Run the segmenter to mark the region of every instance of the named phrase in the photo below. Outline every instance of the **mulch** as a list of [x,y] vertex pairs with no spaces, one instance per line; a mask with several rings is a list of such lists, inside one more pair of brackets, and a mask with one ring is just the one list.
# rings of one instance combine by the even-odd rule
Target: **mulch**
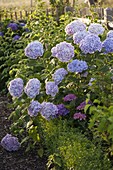
[[[46,170],[46,159],[45,157],[41,158],[37,155],[36,151],[30,151],[26,153],[24,147],[21,147],[18,151],[14,152],[10,152],[6,151],[0,144],[0,170]],[[7,105],[9,101],[7,97],[5,96],[0,96],[0,140],[8,133],[10,133],[9,126],[10,128],[11,123],[8,119],[9,116],[11,112],[11,110],[7,108]]]

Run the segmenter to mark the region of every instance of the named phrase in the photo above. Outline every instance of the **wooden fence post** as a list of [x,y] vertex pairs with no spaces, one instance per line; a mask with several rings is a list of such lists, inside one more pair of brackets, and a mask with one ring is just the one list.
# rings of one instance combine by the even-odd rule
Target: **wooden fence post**
[[113,21],[113,8],[105,8],[104,11],[104,18],[105,22],[112,21]]

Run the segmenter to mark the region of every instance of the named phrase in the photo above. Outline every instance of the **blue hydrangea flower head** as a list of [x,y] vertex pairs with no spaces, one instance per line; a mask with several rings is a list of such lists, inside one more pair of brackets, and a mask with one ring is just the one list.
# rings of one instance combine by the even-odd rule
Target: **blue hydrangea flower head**
[[102,48],[102,44],[100,39],[97,35],[93,34],[90,34],[88,35],[83,39],[80,41],[80,45],[79,46],[81,50],[84,54],[89,54],[87,53],[91,54],[97,51],[99,51],[100,52]]
[[32,78],[34,79],[30,79],[27,83],[24,89],[24,91],[27,95],[29,98],[34,98],[39,94],[41,85],[39,80],[36,78]]
[[72,43],[68,43],[64,41],[65,42],[61,42],[51,49],[52,55],[57,58],[62,62],[67,62],[71,60],[74,56],[74,47],[70,44]]
[[2,32],[0,32],[0,36],[3,37],[4,33]]
[[37,101],[32,101],[29,106],[28,109],[28,114],[32,117],[39,115],[38,114],[38,112],[40,112],[42,107],[40,103]]
[[102,46],[104,53],[113,53],[113,38],[108,38],[104,40],[102,44]]
[[58,113],[58,109],[57,106],[52,103],[48,102],[44,102],[41,104],[42,106],[41,112],[40,112],[43,117],[48,120],[52,119],[50,118],[55,118]]
[[24,83],[22,79],[20,78],[15,78],[15,79],[10,81],[8,89],[10,94],[11,94],[11,96],[19,98],[17,97],[20,97],[22,95],[24,87]]
[[62,82],[62,81],[64,78],[68,73],[64,68],[60,68],[56,70],[52,76],[52,77],[54,80],[55,84],[57,84],[57,85]]
[[107,38],[113,38],[113,30],[110,30],[107,34]]
[[69,111],[65,106],[64,104],[59,104],[57,105],[56,105],[58,109],[58,115],[56,116],[64,116],[68,114],[69,112]]
[[13,32],[14,31],[18,30],[18,24],[14,23],[9,23],[7,27],[7,28],[11,28]]
[[54,83],[56,82],[46,82],[46,87],[45,85],[46,90],[46,94],[49,95],[51,95],[53,97],[57,94],[59,90],[58,91],[58,86]]
[[85,38],[88,34],[89,36],[89,31],[88,33],[85,29],[84,31],[79,31],[73,34],[73,38],[74,44],[79,44],[81,40]]
[[20,147],[21,146],[19,142],[18,143],[18,138],[17,137],[13,137],[11,134],[7,134],[6,136],[2,138],[1,142],[1,146],[8,151],[11,151],[9,152],[13,151],[17,151]]
[[20,39],[20,36],[19,35],[15,35],[13,38],[14,41],[15,39],[15,41]]
[[88,69],[88,66],[86,62],[81,60],[76,60],[78,59],[74,60],[70,63],[67,65],[67,70],[70,72],[82,73],[84,71]]
[[21,24],[20,22],[20,26],[24,27],[26,24],[22,22]]
[[25,54],[28,58],[32,59],[36,59],[41,56],[43,55],[44,51],[42,43],[36,40],[37,41],[34,41],[28,44],[26,48],[25,49]]
[[86,25],[81,21],[79,20],[75,20],[70,23],[65,27],[65,31],[67,35],[72,35],[77,32],[80,31],[82,31],[86,29]]
[[89,32],[93,34],[100,35],[102,35],[105,29],[104,28],[101,24],[97,23],[91,23],[88,29]]

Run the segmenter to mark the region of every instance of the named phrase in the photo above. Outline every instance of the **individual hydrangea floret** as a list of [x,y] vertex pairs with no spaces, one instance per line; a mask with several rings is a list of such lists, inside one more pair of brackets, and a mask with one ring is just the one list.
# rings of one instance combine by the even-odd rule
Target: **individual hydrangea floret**
[[32,117],[39,115],[38,114],[38,112],[40,112],[42,107],[40,103],[37,101],[32,101],[29,106],[28,109],[28,114]]
[[86,115],[81,113],[82,112],[78,112],[74,114],[73,117],[76,121],[77,119],[80,120],[85,120],[86,119]]
[[80,45],[79,46],[81,50],[84,54],[89,54],[87,53],[91,54],[97,51],[99,51],[100,52],[102,48],[102,44],[100,39],[97,35],[93,34],[90,34],[88,35],[83,39],[80,41]]
[[27,95],[29,98],[35,98],[37,94],[38,95],[40,91],[40,85],[41,87],[40,81],[36,78],[32,78],[34,79],[30,79],[27,83],[24,89],[24,91]]
[[19,35],[15,35],[13,38],[14,41],[15,39],[15,41],[20,39],[20,36]]
[[67,95],[62,99],[65,101],[71,101],[76,99],[77,97],[73,94],[69,94]]
[[102,35],[105,29],[104,28],[101,24],[97,23],[91,23],[88,29],[89,32],[93,34],[100,35]]
[[3,37],[4,33],[2,32],[0,32],[0,36]]
[[54,73],[52,77],[54,80],[55,84],[57,84],[57,86],[60,82],[61,83],[64,78],[68,73],[64,68],[60,68],[58,69],[54,72]]
[[60,104],[56,105],[58,109],[58,116],[64,116],[68,114],[69,112],[69,111],[65,106],[64,104]]
[[64,41],[65,42],[62,42],[58,44],[54,47],[51,49],[52,55],[57,58],[62,62],[67,62],[71,60],[74,56],[74,47],[70,44],[72,43],[68,43]]
[[72,35],[77,32],[80,31],[82,31],[86,29],[86,25],[81,21],[79,20],[75,20],[70,23],[65,27],[65,31],[67,35]]
[[16,137],[14,137],[10,134],[8,134],[4,137],[3,138],[1,141],[1,143],[2,147],[8,151],[17,151],[20,147],[21,146],[19,142],[18,143],[18,138]]
[[42,104],[42,108],[40,113],[42,113],[40,114],[48,120],[50,120],[52,118],[56,118],[56,117],[58,114],[58,110],[57,106],[52,103],[48,102],[43,102]]
[[81,104],[75,109],[79,110],[83,110],[85,108],[86,104],[88,104],[92,105],[92,102],[90,101],[86,102],[86,101],[81,102],[83,103],[79,103]]
[[81,60],[76,60],[78,59],[74,60],[70,63],[67,65],[67,70],[70,72],[82,73],[84,71],[88,69],[88,66],[86,62]]
[[46,86],[46,93],[47,95],[51,95],[53,97],[57,94],[59,90],[58,91],[58,86],[54,83],[56,82],[47,82],[45,88]]
[[104,40],[102,44],[102,46],[104,53],[113,53],[113,38],[108,38]]
[[89,31],[88,33],[85,29],[84,31],[79,31],[74,34],[73,33],[73,38],[74,44],[79,44],[82,39],[84,39],[88,34],[89,36]]
[[11,28],[13,32],[14,31],[18,30],[18,24],[14,23],[9,23],[7,27],[7,28]]
[[42,43],[36,40],[37,41],[34,41],[28,44],[26,48],[25,49],[25,54],[28,58],[32,59],[36,59],[41,56],[43,55],[44,51]]
[[24,87],[24,83],[22,79],[20,78],[15,78],[15,79],[10,81],[8,91],[9,89],[9,94],[10,92],[11,96],[16,97],[20,97],[22,95]]
[[107,34],[107,38],[113,38],[113,30],[110,30]]

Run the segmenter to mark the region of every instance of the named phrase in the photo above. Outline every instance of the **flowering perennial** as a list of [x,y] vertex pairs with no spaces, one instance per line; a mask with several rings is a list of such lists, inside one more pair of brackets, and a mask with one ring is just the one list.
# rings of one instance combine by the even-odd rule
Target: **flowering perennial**
[[19,40],[20,38],[20,36],[19,35],[15,35],[13,38],[13,40]]
[[86,115],[81,113],[82,112],[77,112],[79,113],[75,113],[73,116],[74,119],[77,120],[75,119],[81,120],[85,120],[86,119]]
[[60,68],[58,69],[54,72],[54,73],[52,77],[54,80],[55,84],[57,84],[57,86],[60,82],[61,83],[64,78],[68,73],[64,68]]
[[52,103],[48,102],[44,102],[40,105],[42,105],[42,108],[40,112],[42,116],[46,118],[48,120],[52,118],[55,118],[58,113],[58,109],[57,106]]
[[77,97],[73,94],[69,94],[67,95],[62,99],[65,101],[71,101],[76,99]]
[[2,33],[4,32],[0,32],[0,35],[2,38],[4,34]]
[[104,40],[102,44],[103,49],[105,53],[112,53],[113,51],[113,38],[108,38]]
[[81,60],[76,60],[78,59],[74,60],[70,63],[67,65],[67,70],[70,72],[82,73],[84,71],[88,69],[88,66],[86,62]]
[[32,101],[29,106],[28,109],[28,114],[32,117],[33,117],[38,115],[38,111],[39,113],[42,107],[41,104],[37,101]]
[[41,84],[40,86],[40,81],[36,78],[32,78],[34,79],[30,79],[27,83],[24,89],[24,91],[27,95],[29,98],[35,98],[37,94],[38,96],[40,89]]
[[19,142],[18,143],[18,138],[16,137],[14,137],[10,134],[8,134],[4,137],[3,138],[1,141],[1,143],[2,147],[8,151],[17,151],[20,147],[21,146]]
[[7,27],[7,28],[11,28],[13,32],[14,31],[18,30],[18,24],[14,23],[9,23]]
[[113,38],[113,30],[110,30],[107,34],[107,38]]
[[69,112],[69,111],[65,106],[64,104],[60,104],[56,105],[58,109],[58,116],[61,116],[59,115],[63,116],[67,115]]
[[73,35],[74,44],[79,44],[82,39],[84,39],[88,34],[89,36],[89,31],[88,33],[85,29],[84,31],[79,31],[74,34]]
[[58,86],[54,83],[56,82],[47,82],[46,85],[46,93],[47,95],[51,95],[53,97],[57,94],[59,90],[58,91]]
[[11,96],[16,97],[20,97],[22,95],[24,87],[24,83],[22,79],[20,78],[15,78],[15,79],[10,81],[8,91],[9,89],[9,94],[10,92]]
[[65,42],[62,42],[58,44],[54,47],[51,49],[52,55],[57,58],[61,61],[63,62],[67,62],[71,60],[74,56],[74,48],[71,44],[64,41]]
[[86,54],[90,53],[91,54],[97,51],[99,51],[100,52],[102,48],[102,44],[99,37],[98,36],[93,34],[89,34],[89,35],[85,37],[85,38],[80,41],[80,45],[79,46],[81,50],[84,54]]
[[103,34],[104,30],[105,30],[103,26],[101,24],[97,23],[91,23],[89,27],[88,26],[88,31],[93,34],[99,35]]
[[77,32],[80,31],[82,31],[86,29],[86,25],[81,21],[80,20],[77,20],[73,21],[70,23],[65,27],[65,31],[67,35],[72,35]]
[[81,102],[83,103],[79,103],[81,104],[75,109],[79,110],[83,110],[85,108],[86,104],[89,104],[91,105],[92,103],[93,102],[89,101],[86,103],[86,101]]
[[44,51],[42,43],[41,43],[38,41],[34,41],[30,43],[29,43],[25,49],[25,54],[28,58],[33,59],[37,59],[38,57],[43,55]]

